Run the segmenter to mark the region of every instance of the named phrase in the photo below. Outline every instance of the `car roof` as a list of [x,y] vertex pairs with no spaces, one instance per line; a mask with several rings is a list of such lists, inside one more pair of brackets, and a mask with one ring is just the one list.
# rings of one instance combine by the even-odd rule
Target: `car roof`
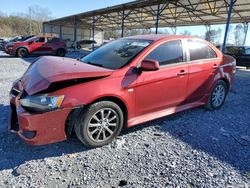
[[185,35],[175,35],[159,34],[149,34],[147,35],[139,35],[135,36],[125,37],[125,39],[138,39],[151,40],[155,41],[163,39],[170,39],[168,40],[176,39],[191,38],[196,38],[198,37],[194,37]]

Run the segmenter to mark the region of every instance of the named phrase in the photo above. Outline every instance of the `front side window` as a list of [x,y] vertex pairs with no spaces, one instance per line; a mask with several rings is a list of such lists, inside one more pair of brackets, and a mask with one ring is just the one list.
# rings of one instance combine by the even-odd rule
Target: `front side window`
[[213,49],[204,43],[200,41],[188,40],[188,46],[190,57],[190,61],[200,60],[205,59],[216,58],[217,56]]
[[81,59],[82,62],[114,70],[122,67],[129,63],[132,59],[149,45],[152,41],[148,40],[136,39],[120,39],[122,40],[117,40],[109,43],[99,48]]
[[152,59],[158,61],[160,66],[162,66],[175,63],[183,62],[183,53],[182,42],[179,40],[175,40],[177,41],[172,41],[162,44],[155,49],[151,52],[149,53],[145,59]]

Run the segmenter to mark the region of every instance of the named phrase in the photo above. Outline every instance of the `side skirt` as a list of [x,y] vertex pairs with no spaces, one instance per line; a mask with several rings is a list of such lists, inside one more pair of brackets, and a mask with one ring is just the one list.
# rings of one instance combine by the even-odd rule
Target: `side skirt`
[[133,118],[129,120],[128,121],[128,127],[131,127],[138,124],[153,120],[159,118],[169,115],[186,110],[192,108],[193,108],[204,105],[206,104],[203,102],[197,101],[199,102],[195,102],[179,106],[173,107],[172,107],[162,110],[155,112],[150,113]]

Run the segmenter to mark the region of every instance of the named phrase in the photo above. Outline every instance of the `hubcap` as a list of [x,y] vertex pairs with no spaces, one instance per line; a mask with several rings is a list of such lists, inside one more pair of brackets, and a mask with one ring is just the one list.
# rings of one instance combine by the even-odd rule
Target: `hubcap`
[[217,85],[213,92],[212,97],[212,102],[215,107],[219,107],[223,102],[225,97],[225,89],[223,85]]
[[21,48],[20,52],[19,52],[22,57],[26,55],[26,50],[22,49]]
[[116,112],[113,109],[109,108],[105,108],[98,111],[91,117],[89,122],[88,125],[88,134],[91,139],[96,142],[102,142],[108,140],[113,134],[119,122],[118,116]]

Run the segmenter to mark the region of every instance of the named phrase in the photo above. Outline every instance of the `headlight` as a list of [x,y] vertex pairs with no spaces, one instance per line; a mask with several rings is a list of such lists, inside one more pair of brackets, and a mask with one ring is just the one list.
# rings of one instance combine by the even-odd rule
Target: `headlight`
[[22,106],[28,110],[32,112],[46,112],[50,111],[55,110],[61,107],[61,105],[64,99],[64,95],[56,96],[38,95],[36,96],[29,96],[24,98],[20,100]]

